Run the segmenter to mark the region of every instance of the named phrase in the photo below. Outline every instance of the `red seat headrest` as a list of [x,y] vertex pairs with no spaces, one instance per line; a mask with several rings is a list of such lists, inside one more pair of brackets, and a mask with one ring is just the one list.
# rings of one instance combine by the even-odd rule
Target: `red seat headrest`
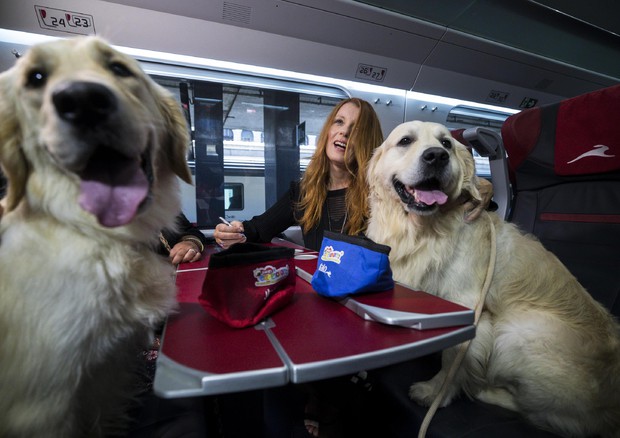
[[[620,84],[568,99],[556,104],[525,110],[508,118],[502,127],[502,137],[509,159],[509,166],[512,172],[517,169],[535,152],[537,164],[552,166],[555,175],[570,176],[611,172],[620,170]],[[554,144],[544,144],[540,141],[543,136],[553,139]],[[552,148],[552,154],[544,153],[542,149]]]

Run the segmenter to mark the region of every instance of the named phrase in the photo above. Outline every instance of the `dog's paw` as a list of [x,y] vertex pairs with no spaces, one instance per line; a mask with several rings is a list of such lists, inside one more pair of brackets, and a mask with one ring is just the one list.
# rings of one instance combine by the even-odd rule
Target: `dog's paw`
[[426,407],[430,406],[438,394],[440,389],[441,388],[434,384],[432,380],[428,381],[415,383],[409,388],[409,396],[412,400],[421,405]]

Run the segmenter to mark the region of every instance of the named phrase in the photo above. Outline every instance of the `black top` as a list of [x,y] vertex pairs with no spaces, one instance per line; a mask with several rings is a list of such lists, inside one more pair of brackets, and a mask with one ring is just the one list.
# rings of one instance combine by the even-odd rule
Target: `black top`
[[0,168],[0,199],[1,199],[6,195],[7,189],[7,182],[6,177],[5,177]]
[[[291,226],[299,224],[297,218],[303,217],[303,211],[298,208],[300,197],[300,182],[296,181],[291,183],[289,190],[270,208],[262,214],[254,217],[250,220],[243,222],[246,238],[251,242],[268,242]],[[311,229],[307,233],[302,231],[305,247],[316,251],[320,250],[324,230],[341,231],[345,220],[345,213],[344,204],[346,188],[327,192],[327,198],[323,206],[323,210],[319,224]],[[333,208],[328,209],[328,205]],[[331,218],[331,227],[329,223]]]
[[[171,248],[185,236],[193,236],[199,238],[204,247],[208,244],[208,240],[204,234],[198,228],[191,224],[184,214],[180,212],[176,219],[176,225],[177,229],[173,231],[166,229],[162,230],[162,234]],[[158,251],[161,254],[169,254],[163,243],[159,246]]]

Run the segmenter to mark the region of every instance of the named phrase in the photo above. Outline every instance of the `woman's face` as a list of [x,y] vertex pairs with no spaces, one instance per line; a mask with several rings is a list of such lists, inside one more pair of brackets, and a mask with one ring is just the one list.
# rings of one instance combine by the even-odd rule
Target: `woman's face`
[[346,149],[356,146],[348,143],[348,141],[354,125],[358,118],[361,110],[353,103],[350,102],[343,105],[338,111],[329,130],[328,140],[326,148],[326,153],[328,158],[332,164],[341,167],[345,167],[345,153]]

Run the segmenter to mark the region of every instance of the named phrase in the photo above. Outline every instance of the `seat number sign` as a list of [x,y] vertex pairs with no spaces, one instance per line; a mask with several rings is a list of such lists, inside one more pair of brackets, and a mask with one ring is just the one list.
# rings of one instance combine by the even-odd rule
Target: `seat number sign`
[[383,82],[384,79],[387,72],[387,68],[380,67],[364,64],[359,64],[356,73],[355,77],[359,79],[363,79],[378,82]]
[[52,8],[44,6],[35,5],[35,10],[39,24],[41,28],[76,34],[87,35],[95,35],[95,31],[94,20],[92,15]]

